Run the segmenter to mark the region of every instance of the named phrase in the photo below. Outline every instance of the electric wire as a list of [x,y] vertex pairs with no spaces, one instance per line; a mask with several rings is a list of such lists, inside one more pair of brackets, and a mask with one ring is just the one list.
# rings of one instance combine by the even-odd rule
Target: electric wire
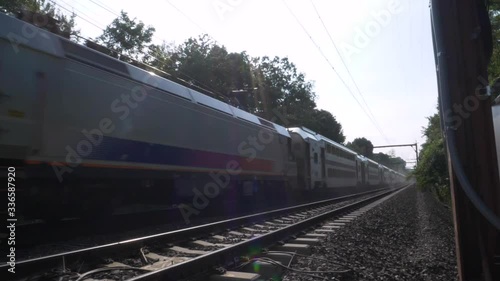
[[435,16],[441,13],[438,6],[431,6],[432,18],[432,29],[433,33],[436,58],[438,69],[437,73],[439,93],[441,108],[440,114],[443,125],[443,129],[451,160],[451,164],[462,189],[471,202],[487,221],[498,230],[500,230],[500,219],[484,202],[473,188],[472,185],[466,175],[462,164],[459,158],[454,131],[454,128],[445,124],[446,120],[443,112],[452,112],[452,103],[449,96],[451,91],[448,87],[448,69],[446,51],[443,47],[443,38],[441,30],[436,27]]
[[342,78],[335,68],[326,56],[319,46],[314,40],[307,30],[300,21],[290,8],[286,2],[287,1],[283,0],[282,1],[286,7],[289,12],[301,27],[303,31],[304,31],[326,61],[342,83],[351,95],[355,100],[356,102],[366,115],[369,119],[375,126],[375,127],[384,138],[387,142],[387,138],[383,132],[376,126],[374,121],[372,118],[356,97],[350,88]]
[[79,281],[84,280],[85,277],[90,276],[97,273],[102,272],[108,271],[123,270],[137,271],[144,272],[151,272],[151,270],[143,269],[142,268],[128,267],[120,266],[122,267],[114,267],[100,268],[92,270],[80,275],[75,281]]
[[[77,18],[78,17],[100,30],[104,30],[104,29],[93,22],[93,21],[83,17],[89,17],[84,13],[83,13],[74,7],[70,5],[64,1],[60,0],[57,1],[63,3],[69,7],[73,9],[73,11],[72,11],[59,3],[53,2],[54,5],[58,6],[63,9],[72,14],[75,14]],[[77,11],[78,11],[78,13],[74,12]]]
[[185,13],[178,7],[168,0],[166,0],[166,2],[183,16],[194,25],[199,28],[202,32],[202,33],[206,35],[217,44],[223,46],[223,44],[222,44],[216,40],[213,36],[209,35],[209,32],[194,20],[189,16]]
[[[187,74],[186,71],[179,71],[178,73],[190,80],[191,80],[197,84],[192,84],[201,88],[205,91],[210,92],[215,95],[222,97],[226,97],[208,85],[196,79],[191,76],[193,74]],[[83,14],[79,10],[63,1],[59,0],[74,9],[74,11],[77,11],[78,13],[75,12],[75,15],[90,24],[94,26],[104,32],[104,28],[98,26],[91,21],[79,15],[79,14]],[[171,63],[175,63],[170,57],[161,58],[153,55],[149,55],[152,57],[163,63],[167,63],[167,61]],[[57,3],[53,3],[66,11],[72,13],[74,12],[65,7]],[[82,38],[90,41],[97,44],[94,40],[79,36]],[[122,31],[130,35],[125,29],[121,28]],[[123,55],[119,52],[111,49],[115,53]],[[137,61],[140,63],[147,65],[147,64],[143,62]],[[135,60],[135,59],[125,56],[127,58]],[[119,16],[118,13],[114,15]],[[102,46],[103,47],[109,49],[109,48]],[[188,82],[187,80],[183,82]],[[150,67],[155,68],[153,67],[148,65]]]
[[97,0],[88,0],[91,2],[102,8],[107,11],[116,16],[119,16],[119,14],[112,9],[108,7],[104,4]]
[[[236,269],[240,269],[254,262],[259,261],[263,262],[283,268],[292,272],[326,280],[330,280],[328,278],[314,274],[343,274],[351,272],[351,269],[343,270],[331,270],[327,271],[309,270],[297,269],[290,266],[291,261],[287,266],[278,261],[267,257],[257,257],[255,258],[251,258],[239,265]],[[293,256],[297,255],[296,253],[288,252],[281,252],[289,255],[293,257]],[[312,259],[310,256],[306,258]]]
[[201,30],[204,32],[202,33],[208,34],[208,32],[206,32],[206,30],[190,17],[181,10],[175,5],[168,0],[165,0],[168,4],[176,10],[185,17],[192,23],[196,26]]
[[[341,60],[341,61],[345,68],[354,85],[360,96],[368,111],[371,115],[372,116],[375,123],[375,126],[382,132],[383,132],[373,113],[370,108],[357,84],[350,71],[335,43],[319,12],[313,0],[310,0],[311,3],[315,11],[315,12],[328,36],[335,49]],[[386,137],[386,141],[389,142],[387,139]],[[385,139],[385,134],[384,137]]]

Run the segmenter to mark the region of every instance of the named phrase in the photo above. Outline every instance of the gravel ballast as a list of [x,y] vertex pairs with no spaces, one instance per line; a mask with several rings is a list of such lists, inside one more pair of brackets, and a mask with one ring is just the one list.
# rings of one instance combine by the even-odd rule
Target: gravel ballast
[[[319,245],[315,245],[312,250],[313,254],[309,257],[298,257],[292,268],[305,271],[326,271],[350,269],[349,273],[316,273],[312,276],[289,271],[282,280],[430,280],[457,280],[457,276],[453,224],[451,213],[433,198],[431,194],[418,191],[415,187],[410,187],[377,206],[344,227],[332,233]],[[341,267],[332,263],[341,263]]]
[[[75,236],[68,240],[49,244],[42,244],[29,249],[18,249],[16,253],[20,260],[32,259],[50,255],[59,254],[68,251],[74,251],[121,241],[138,238],[190,227],[197,225],[235,218],[234,214],[225,216],[203,218],[196,224],[165,224],[143,227],[132,230],[113,233],[90,235]],[[353,203],[360,200],[373,196],[375,194],[369,194],[353,199],[334,203],[330,208],[339,208]],[[207,240],[210,235],[208,232],[206,237],[197,237],[200,239]],[[240,232],[244,232],[250,235],[254,233],[251,232],[240,230]],[[273,210],[272,208],[265,210],[261,210],[261,212]],[[218,243],[221,241],[213,241]],[[131,221],[132,225],[135,222]],[[239,236],[237,239],[241,239]],[[246,215],[250,214],[242,214]]]

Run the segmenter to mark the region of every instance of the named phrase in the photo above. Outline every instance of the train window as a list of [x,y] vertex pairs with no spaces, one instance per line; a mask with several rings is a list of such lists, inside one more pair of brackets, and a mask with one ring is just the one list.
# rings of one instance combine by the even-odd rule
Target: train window
[[318,153],[314,153],[314,163],[317,164],[318,162]]
[[270,128],[275,129],[272,123],[268,121],[261,118],[258,118],[259,122],[263,125]]

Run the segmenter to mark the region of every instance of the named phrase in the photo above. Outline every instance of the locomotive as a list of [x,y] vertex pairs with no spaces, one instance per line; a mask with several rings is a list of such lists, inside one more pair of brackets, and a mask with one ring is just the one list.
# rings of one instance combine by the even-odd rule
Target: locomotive
[[151,72],[121,61],[9,16],[0,14],[0,160],[3,166],[17,166],[19,205],[26,217],[57,218],[65,216],[92,216],[105,213],[115,213],[126,205],[130,209],[142,207],[170,208],[179,204],[197,204],[191,199],[202,193],[205,197],[218,198],[223,204],[252,197],[287,196],[301,196],[319,190],[345,190],[353,192],[360,188],[371,189],[404,181],[404,176],[306,128],[286,128]]

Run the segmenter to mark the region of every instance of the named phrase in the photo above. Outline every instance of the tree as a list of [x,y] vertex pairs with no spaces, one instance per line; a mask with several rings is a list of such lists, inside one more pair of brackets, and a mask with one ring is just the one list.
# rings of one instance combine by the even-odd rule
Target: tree
[[299,72],[294,64],[286,58],[273,57],[251,58],[245,52],[237,53],[229,53],[225,47],[219,45],[209,36],[205,34],[196,38],[190,38],[177,47],[164,43],[160,45],[150,45],[147,54],[143,57],[145,62],[197,87],[204,88],[212,96],[249,112],[287,127],[298,126],[305,126],[333,140],[341,143],[345,141],[341,126],[331,113],[316,108],[315,97],[312,82],[306,81],[304,74]]
[[492,82],[496,79],[500,77],[500,2],[491,2],[490,5],[490,17],[492,29],[493,49],[492,55],[488,71],[489,75],[489,81]]
[[45,6],[44,3],[39,3],[45,1],[27,0],[0,0],[0,7],[4,8],[7,11],[11,13],[17,14],[21,9],[24,9],[35,12],[41,11],[41,9]]
[[5,12],[10,13],[27,22],[49,31],[73,40],[78,41],[80,31],[76,29],[76,25],[75,20],[76,16],[75,12],[68,16],[60,12],[55,6],[53,2],[42,0],[0,0],[0,6]]
[[146,26],[142,21],[136,22],[136,19],[131,19],[126,12],[122,11],[121,12],[120,16],[113,20],[111,24],[107,26],[102,35],[97,38],[97,42],[104,45],[108,49],[115,51],[122,55],[120,58],[127,61],[129,60],[124,57],[128,57],[137,60],[143,56],[144,49],[148,48],[152,40],[155,28],[151,26]]
[[[223,101],[232,103],[233,105],[252,112],[255,108],[252,97],[254,93],[245,90],[250,90],[252,82],[250,62],[246,52],[236,53],[229,53],[224,46],[220,46],[214,42],[211,37],[205,34],[196,38],[190,38],[177,47],[167,46],[151,48],[150,53],[156,52],[153,61],[165,71],[170,73],[176,77],[189,82],[191,84],[204,89],[212,96]],[[159,57],[163,59],[158,60]]]
[[171,57],[174,51],[175,46],[166,42],[162,42],[164,43],[158,45],[154,44],[149,45],[146,53],[143,58],[143,62],[156,68],[167,72],[176,71],[177,69],[177,63],[173,62]]
[[[343,134],[342,127],[331,113],[316,108],[315,97],[313,90],[313,83],[305,80],[305,75],[297,70],[296,66],[286,58],[273,57],[251,58],[245,52],[235,53],[228,52],[224,46],[219,45],[209,36],[205,34],[195,38],[190,38],[177,47],[164,42],[160,45],[152,44],[147,45],[147,53],[141,57],[143,62],[170,74],[169,79],[175,79],[182,84],[195,89],[239,108],[287,127],[298,126],[305,126],[339,143],[343,143],[346,139]],[[130,26],[135,25],[122,11],[121,19],[115,19],[100,38],[100,42],[107,42],[105,48],[88,41],[88,46],[112,56],[119,57],[118,52],[113,51],[123,49],[120,42],[123,35],[117,35],[117,27],[123,25]],[[141,47],[132,50],[139,51]],[[280,113],[277,117],[276,111]]]
[[344,143],[345,137],[343,133],[342,126],[329,111],[314,109],[312,113],[310,114],[311,118],[304,120],[304,126],[332,140],[339,143]]
[[379,153],[373,154],[373,160],[379,163],[392,169],[395,169],[393,168],[393,164],[392,160],[394,158],[390,155],[380,152]]
[[371,159],[387,167],[400,172],[406,172],[406,161],[399,157],[395,156],[395,154],[393,150],[392,150],[387,154],[381,152],[374,154],[373,155]]
[[419,157],[419,162],[415,169],[414,174],[420,188],[426,190],[431,190],[442,202],[449,202],[450,198],[449,181],[447,161],[444,139],[441,130],[440,117],[437,113],[428,118],[428,126],[423,129],[423,134],[426,138],[426,142],[422,146]]
[[286,118],[290,124],[297,125],[303,124],[302,120],[306,119],[310,119],[310,114],[316,108],[315,99],[315,94],[313,91],[313,84],[305,79],[305,75],[297,70],[296,66],[286,58],[275,57],[272,59],[266,56],[261,58],[256,58],[253,60],[255,85],[259,90],[259,98],[262,103],[263,117],[272,118],[272,112],[277,110],[286,114]]
[[351,149],[360,154],[371,159],[373,158],[373,146],[372,142],[367,139],[363,137],[361,138],[357,138],[352,141],[353,142],[348,142],[346,146]]

